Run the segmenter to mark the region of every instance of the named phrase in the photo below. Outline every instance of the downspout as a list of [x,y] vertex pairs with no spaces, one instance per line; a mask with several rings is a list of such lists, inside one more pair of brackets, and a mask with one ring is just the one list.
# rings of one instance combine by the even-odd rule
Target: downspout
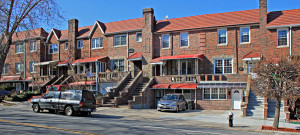
[[24,91],[26,86],[25,84],[26,74],[26,42],[24,42],[24,48],[23,46],[24,52],[24,64],[23,68],[24,76],[24,81],[23,83],[24,87]]
[[60,42],[58,42],[58,61],[60,61]]
[[89,59],[91,56],[91,46],[90,48],[91,44],[91,38],[89,36]]
[[239,62],[238,57],[238,36],[239,38],[238,34],[237,29],[238,31],[238,27],[236,27],[236,47],[235,45],[236,53],[236,74],[239,74],[239,68],[238,65],[239,67],[238,62],[239,64],[238,60]]
[[289,47],[290,45],[290,56],[292,56],[292,26],[290,26],[290,35],[289,33],[290,37],[290,40],[289,45],[290,43]]
[[128,59],[129,55],[129,38],[128,31],[126,37],[127,35],[127,59],[126,57],[127,63],[127,71],[129,71],[129,63]]

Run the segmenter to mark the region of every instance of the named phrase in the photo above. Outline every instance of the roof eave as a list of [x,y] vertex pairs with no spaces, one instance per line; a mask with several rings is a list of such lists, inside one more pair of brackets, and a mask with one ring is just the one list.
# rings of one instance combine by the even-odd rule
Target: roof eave
[[300,24],[294,24],[290,25],[286,25],[276,26],[265,27],[268,29],[273,29],[282,28],[295,27],[300,27]]
[[122,31],[118,32],[106,33],[103,35],[107,35],[120,34],[130,32],[135,32],[142,31],[142,29],[135,29],[133,30]]

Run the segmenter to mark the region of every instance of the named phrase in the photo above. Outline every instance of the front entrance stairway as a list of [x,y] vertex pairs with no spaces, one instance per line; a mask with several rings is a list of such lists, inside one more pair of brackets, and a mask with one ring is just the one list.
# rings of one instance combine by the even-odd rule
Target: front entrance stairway
[[264,97],[257,96],[252,92],[254,91],[250,91],[249,103],[248,106],[246,116],[247,116],[258,119],[264,119]]
[[129,95],[130,95],[129,100],[132,100],[133,98],[133,96],[140,96],[141,93],[144,88],[148,83],[139,83],[135,89],[133,90],[132,91]]

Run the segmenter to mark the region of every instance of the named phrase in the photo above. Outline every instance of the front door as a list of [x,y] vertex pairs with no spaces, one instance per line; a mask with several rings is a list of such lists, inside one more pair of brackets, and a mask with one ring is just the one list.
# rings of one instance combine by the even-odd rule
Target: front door
[[232,109],[241,109],[242,95],[242,91],[240,90],[232,90]]
[[142,61],[134,61],[134,76],[136,76],[141,70],[142,72]]

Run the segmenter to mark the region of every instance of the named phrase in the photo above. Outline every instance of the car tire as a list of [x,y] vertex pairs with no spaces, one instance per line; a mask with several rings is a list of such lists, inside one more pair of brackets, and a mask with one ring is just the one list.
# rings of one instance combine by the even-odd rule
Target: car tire
[[54,115],[55,111],[56,110],[49,110],[49,113],[53,113]]
[[72,106],[67,106],[65,109],[65,115],[70,116],[72,116],[74,114],[74,110]]
[[35,103],[34,105],[33,103],[32,109],[33,107],[33,112],[37,113],[40,112],[40,108],[39,104]]

